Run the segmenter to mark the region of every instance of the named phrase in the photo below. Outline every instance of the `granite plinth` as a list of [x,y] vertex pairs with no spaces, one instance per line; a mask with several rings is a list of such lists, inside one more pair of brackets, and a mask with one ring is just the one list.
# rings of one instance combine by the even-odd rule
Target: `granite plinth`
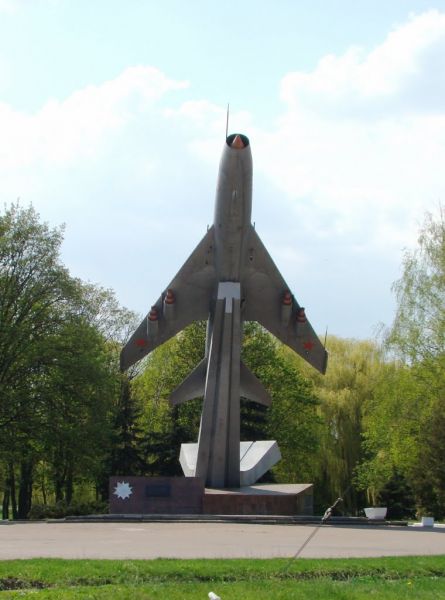
[[125,476],[112,476],[109,481],[110,491],[109,495],[110,501],[110,513],[115,514],[202,514],[203,510],[204,486],[203,482],[200,478],[170,477],[147,477]]
[[313,484],[272,484],[267,485],[246,486],[230,489],[214,489],[206,488],[203,503],[203,514],[236,515],[313,515]]
[[110,478],[110,513],[116,515],[258,515],[281,515],[288,516],[313,514],[313,484],[260,484],[235,488],[204,488],[203,479],[192,477],[153,477],[115,476]]

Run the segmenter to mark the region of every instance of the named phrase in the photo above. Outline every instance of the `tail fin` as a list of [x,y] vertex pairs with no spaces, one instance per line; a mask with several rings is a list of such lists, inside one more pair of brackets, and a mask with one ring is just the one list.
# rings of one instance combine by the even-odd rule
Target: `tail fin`
[[207,360],[205,357],[195,368],[170,395],[170,404],[174,405],[178,405],[188,400],[204,396],[207,366]]
[[245,364],[241,360],[240,379],[240,395],[250,400],[269,407],[271,403],[271,397],[269,393],[258,378],[253,374]]
[[[178,405],[188,400],[204,396],[205,388],[207,365],[207,360],[205,357],[174,391],[170,394],[170,403],[173,405]],[[249,369],[241,360],[240,371],[240,395],[250,400],[269,407],[271,403],[270,395],[261,382]]]

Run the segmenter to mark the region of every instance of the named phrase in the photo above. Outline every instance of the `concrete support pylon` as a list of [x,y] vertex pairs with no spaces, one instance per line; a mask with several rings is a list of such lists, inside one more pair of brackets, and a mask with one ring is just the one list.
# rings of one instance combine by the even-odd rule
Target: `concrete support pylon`
[[240,483],[240,358],[241,336],[240,293],[240,282],[219,282],[218,292],[214,315],[208,358],[208,364],[200,429],[198,441],[198,449],[195,476],[203,478],[207,487],[239,487]]

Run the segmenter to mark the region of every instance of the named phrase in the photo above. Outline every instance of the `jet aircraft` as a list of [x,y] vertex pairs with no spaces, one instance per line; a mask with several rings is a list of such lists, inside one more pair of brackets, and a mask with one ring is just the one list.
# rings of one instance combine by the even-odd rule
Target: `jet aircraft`
[[[261,383],[241,361],[242,321],[256,321],[322,373],[326,371],[328,354],[306,317],[305,309],[297,301],[274,263],[251,222],[252,198],[252,159],[249,139],[240,133],[227,136],[220,163],[213,224],[179,271],[162,293],[121,352],[121,368],[125,370],[194,321],[207,320],[207,329],[205,358],[170,396],[171,404],[178,404],[192,398],[204,397],[198,444],[185,444],[181,452],[181,462],[185,474],[202,477],[208,487],[235,487],[252,481],[239,475],[243,456],[243,442],[240,449],[240,396],[266,405],[270,405],[270,396]],[[256,465],[262,458],[257,456],[253,462],[254,480],[262,474]]]

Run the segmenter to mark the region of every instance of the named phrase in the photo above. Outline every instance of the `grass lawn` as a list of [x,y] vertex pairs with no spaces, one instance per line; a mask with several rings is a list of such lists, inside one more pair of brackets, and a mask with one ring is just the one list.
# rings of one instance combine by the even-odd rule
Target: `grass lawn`
[[445,555],[437,556],[376,558],[370,559],[300,559],[292,561],[285,559],[255,560],[121,560],[71,560],[49,559],[0,561],[0,600],[27,596],[37,599],[119,599],[145,600],[158,599],[169,600],[208,599],[208,591],[213,591],[224,600],[338,599],[379,599],[419,598],[434,599],[445,598]]

